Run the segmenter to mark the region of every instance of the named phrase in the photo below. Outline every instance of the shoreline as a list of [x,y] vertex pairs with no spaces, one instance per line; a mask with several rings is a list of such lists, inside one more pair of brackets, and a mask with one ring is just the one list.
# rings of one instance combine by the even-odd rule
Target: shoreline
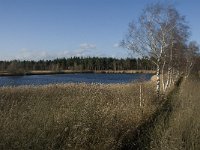
[[39,70],[35,71],[31,71],[23,73],[14,73],[4,72],[0,72],[0,77],[7,76],[22,76],[39,75],[45,75],[62,74],[69,74],[82,73],[86,73],[103,74],[156,74],[156,71],[152,70],[115,70],[117,71],[113,70],[95,70],[97,71],[93,70],[64,70],[58,71],[42,70]]

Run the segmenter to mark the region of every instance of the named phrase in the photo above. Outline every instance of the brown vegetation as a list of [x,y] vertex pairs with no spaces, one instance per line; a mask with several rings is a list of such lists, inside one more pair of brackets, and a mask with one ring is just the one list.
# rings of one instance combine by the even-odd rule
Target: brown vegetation
[[[147,120],[150,115],[152,115],[158,106],[154,103],[155,95],[154,88],[154,83],[150,82],[145,83],[127,84],[104,85],[100,84],[65,84],[42,86],[36,87],[26,86],[11,88],[13,87],[0,88],[0,149],[81,149],[115,149],[120,146],[123,139],[128,131],[137,129],[136,128],[141,124]],[[140,92],[140,87],[142,87],[142,95]],[[140,100],[142,100],[142,106],[140,106]]]

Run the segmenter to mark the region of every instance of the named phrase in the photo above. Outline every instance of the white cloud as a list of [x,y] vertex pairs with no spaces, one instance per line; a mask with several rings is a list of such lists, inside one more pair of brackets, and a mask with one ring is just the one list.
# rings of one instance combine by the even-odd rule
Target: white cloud
[[65,58],[76,56],[77,57],[86,56],[91,52],[89,50],[79,49],[72,51],[65,51],[58,53],[57,52],[57,57],[59,58],[63,57],[67,57]]
[[123,50],[119,48],[119,43],[116,43],[112,45],[114,46],[109,48],[113,50],[108,51],[102,50],[104,49],[97,48],[95,44],[83,43],[78,45],[76,49],[66,50],[56,50],[52,51],[48,50],[35,50],[23,48],[23,49],[16,51],[12,53],[11,52],[0,55],[0,60],[11,60],[15,59],[20,60],[51,60],[53,59],[66,57],[67,58],[76,56],[77,57],[89,57],[87,56],[96,57],[115,57],[119,58],[123,57],[132,56],[128,54],[126,50]]
[[66,50],[60,51],[53,51],[43,50],[37,51],[26,49],[25,48],[19,51],[18,52],[12,59],[23,60],[47,60],[66,57],[67,58],[77,56],[75,57],[79,57],[83,56],[84,57],[92,55],[91,49],[95,49],[96,47],[96,46],[92,44],[88,44],[84,43],[86,44],[81,44],[79,48],[75,50],[70,51]]
[[[10,60],[12,59],[25,60],[51,60],[53,59],[66,57],[67,58],[76,56],[77,57],[87,57],[89,56],[94,57],[92,56],[104,57],[108,56],[109,57],[125,57],[125,56],[124,52],[117,50],[112,53],[108,53],[104,51],[98,50],[96,47],[96,45],[87,43],[82,43],[84,44],[80,44],[77,49],[71,50],[49,51],[51,50],[32,50],[24,48],[20,50],[14,55],[7,57],[5,58],[11,58],[6,60]],[[115,43],[113,46],[115,47],[119,47],[119,43]]]
[[87,50],[96,49],[96,45],[87,43],[83,43],[81,44],[80,45],[80,49]]
[[21,49],[23,50],[20,50],[16,56],[15,55],[14,59],[25,60],[34,60],[49,59],[53,59],[54,57],[54,55],[44,50],[39,51],[35,51],[26,49]]
[[120,46],[120,44],[118,43],[116,43],[114,44],[113,45],[114,48],[119,48]]

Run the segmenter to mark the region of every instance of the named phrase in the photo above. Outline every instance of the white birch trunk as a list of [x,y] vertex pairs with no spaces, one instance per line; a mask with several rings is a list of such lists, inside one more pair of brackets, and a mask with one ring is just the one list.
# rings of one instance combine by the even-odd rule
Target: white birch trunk
[[157,83],[156,88],[157,96],[158,100],[160,96],[160,67],[161,66],[157,65],[157,75],[156,73],[157,79]]
[[164,74],[164,70],[166,62],[165,60],[164,60],[162,68],[162,74],[161,78],[162,82],[163,92],[165,92],[165,85]]
[[189,67],[186,67],[186,73],[185,78],[188,78],[192,69],[193,63],[191,61]]
[[171,68],[168,68],[167,79],[165,87],[165,92],[170,85],[171,83]]
[[140,107],[142,107],[142,85],[140,85]]

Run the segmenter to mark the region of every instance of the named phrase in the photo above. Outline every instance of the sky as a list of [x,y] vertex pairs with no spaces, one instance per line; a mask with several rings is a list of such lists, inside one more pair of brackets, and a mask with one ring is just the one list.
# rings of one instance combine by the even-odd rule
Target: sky
[[[79,56],[87,57],[88,56],[111,57],[123,58],[130,57],[130,53],[126,50],[120,47],[119,48],[119,43],[124,37],[127,32],[129,22],[137,19],[146,5],[157,1],[155,0],[0,0],[0,60],[10,60],[14,59],[25,60],[31,60],[50,59],[66,57]],[[200,22],[199,18],[200,12],[200,0],[167,0],[171,3],[175,5],[180,14],[186,16],[186,19],[190,28],[191,33],[190,40],[194,40],[200,43]]]

